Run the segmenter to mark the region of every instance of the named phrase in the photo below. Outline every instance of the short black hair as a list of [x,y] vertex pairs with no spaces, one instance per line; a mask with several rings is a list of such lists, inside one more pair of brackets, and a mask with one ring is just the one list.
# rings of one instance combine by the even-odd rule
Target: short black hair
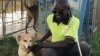
[[68,1],[66,0],[56,0],[54,7],[54,8],[58,7],[57,8],[59,7],[64,8],[66,9],[68,7],[69,7]]
[[67,4],[68,2],[68,0],[56,0],[56,3],[63,4]]

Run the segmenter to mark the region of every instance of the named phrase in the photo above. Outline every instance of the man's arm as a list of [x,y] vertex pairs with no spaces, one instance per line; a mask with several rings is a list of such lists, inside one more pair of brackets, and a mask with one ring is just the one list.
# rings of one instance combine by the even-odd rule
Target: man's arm
[[49,29],[48,32],[38,41],[43,41],[50,37],[52,35]]
[[42,47],[45,48],[62,48],[71,46],[75,44],[76,43],[73,39],[68,36],[70,38],[66,38],[65,40],[57,42],[46,42],[42,43]]

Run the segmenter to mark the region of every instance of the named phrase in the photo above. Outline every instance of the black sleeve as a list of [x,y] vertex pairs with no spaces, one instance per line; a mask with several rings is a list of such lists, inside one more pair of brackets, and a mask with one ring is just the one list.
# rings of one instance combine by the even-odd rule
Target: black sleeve
[[44,42],[43,45],[44,48],[61,48],[70,46],[75,44],[75,41],[71,38],[69,37],[65,39],[65,40],[57,42]]

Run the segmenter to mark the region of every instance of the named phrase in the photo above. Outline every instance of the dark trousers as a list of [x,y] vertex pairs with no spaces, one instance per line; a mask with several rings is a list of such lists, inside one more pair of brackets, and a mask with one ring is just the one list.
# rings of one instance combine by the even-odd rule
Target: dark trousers
[[[44,48],[44,56],[80,56],[79,51],[77,44],[74,45],[74,46],[67,48]],[[80,42],[81,51],[83,56],[89,56],[90,54],[90,47],[86,42],[82,41],[83,42]]]

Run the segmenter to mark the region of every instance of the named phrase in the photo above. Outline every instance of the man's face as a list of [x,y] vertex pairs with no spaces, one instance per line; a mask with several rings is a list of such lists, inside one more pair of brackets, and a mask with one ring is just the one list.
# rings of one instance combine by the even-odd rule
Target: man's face
[[58,8],[54,8],[53,12],[55,17],[56,21],[61,22],[64,16],[65,17],[67,14],[67,9]]

